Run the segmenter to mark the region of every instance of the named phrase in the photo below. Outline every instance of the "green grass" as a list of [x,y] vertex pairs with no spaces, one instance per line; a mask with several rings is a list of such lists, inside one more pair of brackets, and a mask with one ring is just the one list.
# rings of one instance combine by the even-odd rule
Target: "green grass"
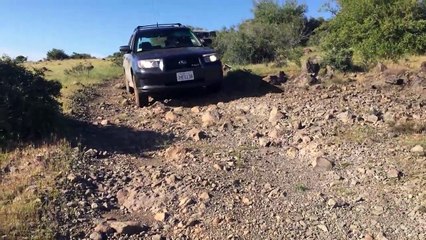
[[[66,99],[70,97],[74,92],[82,87],[82,85],[90,85],[102,83],[104,81],[121,77],[123,73],[122,67],[115,65],[110,60],[94,59],[69,59],[71,60],[35,62],[29,62],[24,64],[25,67],[29,69],[40,69],[44,68],[48,70],[45,74],[46,79],[59,81],[63,87],[61,91],[62,95],[61,101],[66,103]],[[89,74],[73,75],[66,75],[64,71],[72,68],[82,63],[83,64],[88,63],[92,64],[94,67]]]

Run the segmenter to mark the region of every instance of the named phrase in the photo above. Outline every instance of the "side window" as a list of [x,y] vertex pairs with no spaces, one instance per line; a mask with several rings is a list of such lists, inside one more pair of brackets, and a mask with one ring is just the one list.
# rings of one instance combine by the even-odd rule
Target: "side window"
[[131,35],[130,40],[129,38],[129,43],[128,44],[131,50],[133,50],[133,39],[134,35]]

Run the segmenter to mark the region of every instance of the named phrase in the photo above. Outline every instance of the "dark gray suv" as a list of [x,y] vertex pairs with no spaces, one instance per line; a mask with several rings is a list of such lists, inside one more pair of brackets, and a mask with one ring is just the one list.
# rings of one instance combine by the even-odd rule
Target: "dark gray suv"
[[125,53],[123,64],[125,75],[125,82],[127,91],[135,93],[135,99],[136,105],[140,107],[148,104],[148,96],[157,93],[163,93],[169,91],[175,91],[180,89],[201,87],[210,89],[216,91],[220,89],[223,79],[222,63],[215,51],[198,39],[191,30],[181,24],[157,24],[137,27],[130,38],[128,45],[120,47],[120,51]]

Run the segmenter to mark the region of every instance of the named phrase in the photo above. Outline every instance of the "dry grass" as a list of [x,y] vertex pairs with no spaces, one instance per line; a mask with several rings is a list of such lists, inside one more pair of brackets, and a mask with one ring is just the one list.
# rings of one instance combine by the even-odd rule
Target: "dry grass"
[[271,74],[277,75],[280,71],[284,71],[286,74],[291,76],[298,75],[300,71],[300,67],[298,66],[294,63],[290,63],[286,66],[282,67],[279,67],[272,63],[267,63],[269,64],[252,64],[241,66],[233,66],[233,70],[244,69],[250,70],[251,71],[255,74],[259,76],[264,76],[273,75]]
[[407,145],[405,146],[413,147],[417,145],[420,145],[426,148],[426,135],[422,134],[412,134],[410,135],[401,136],[399,139],[399,140],[402,145]]
[[52,232],[47,223],[42,218],[42,212],[45,202],[41,196],[46,196],[51,198],[57,194],[55,188],[55,179],[62,173],[67,170],[70,162],[77,156],[66,141],[60,141],[54,145],[46,145],[38,148],[30,147],[20,150],[16,150],[7,154],[1,154],[2,169],[8,168],[0,177],[0,211],[0,236],[6,235],[6,239],[21,239],[27,237],[34,239],[49,239],[53,238]]
[[353,142],[359,144],[363,144],[367,142],[371,141],[377,138],[377,129],[376,131],[373,127],[367,126],[359,126],[355,125],[340,133],[340,137],[344,140],[348,141],[349,142]]
[[390,126],[392,131],[402,134],[421,134],[422,132],[426,132],[426,121],[406,121],[408,122],[396,123],[390,123],[389,126]]

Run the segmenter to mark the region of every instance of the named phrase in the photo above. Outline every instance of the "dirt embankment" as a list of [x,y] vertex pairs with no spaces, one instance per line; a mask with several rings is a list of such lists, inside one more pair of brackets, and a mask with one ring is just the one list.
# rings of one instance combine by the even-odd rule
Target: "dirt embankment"
[[223,91],[216,95],[195,91],[186,92],[169,99],[158,99],[145,108],[138,109],[132,106],[132,98],[120,87],[121,79],[82,92],[81,99],[74,102],[77,108],[74,113],[89,126],[82,135],[81,144],[86,147],[84,155],[73,167],[73,171],[58,183],[62,194],[57,214],[62,236],[98,239],[352,239],[425,239],[426,225],[425,133],[426,123],[426,90],[422,87],[362,84],[355,81],[335,84],[321,84],[302,88],[292,80],[279,86],[273,86],[260,81],[226,83]]

